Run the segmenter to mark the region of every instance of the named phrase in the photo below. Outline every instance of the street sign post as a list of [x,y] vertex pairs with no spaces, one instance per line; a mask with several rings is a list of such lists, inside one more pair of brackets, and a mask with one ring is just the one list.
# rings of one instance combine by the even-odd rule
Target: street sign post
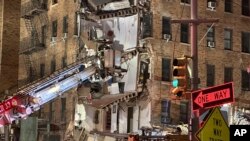
[[201,141],[229,141],[230,135],[229,127],[228,126],[226,122],[221,113],[219,108],[214,108],[210,114],[209,115],[202,128],[196,133],[196,137]]
[[233,83],[231,82],[229,83],[225,83],[225,84],[200,90],[192,92],[192,96],[193,108],[194,111],[200,109],[200,108],[204,108],[205,109],[214,107],[228,103],[230,103],[234,102],[233,85]]

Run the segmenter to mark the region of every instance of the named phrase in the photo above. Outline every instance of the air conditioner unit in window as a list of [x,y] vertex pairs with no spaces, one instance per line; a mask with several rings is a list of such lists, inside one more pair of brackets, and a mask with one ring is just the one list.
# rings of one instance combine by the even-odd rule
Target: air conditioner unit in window
[[67,37],[67,33],[63,33],[63,38],[66,39]]
[[165,40],[169,40],[171,37],[171,35],[167,34],[163,34],[163,39]]
[[208,4],[208,8],[209,8],[213,10],[216,8],[216,2],[209,1]]
[[211,41],[208,41],[208,47],[209,47],[213,48],[215,45],[215,43]]
[[56,42],[57,38],[58,37],[51,37],[51,42],[54,43]]

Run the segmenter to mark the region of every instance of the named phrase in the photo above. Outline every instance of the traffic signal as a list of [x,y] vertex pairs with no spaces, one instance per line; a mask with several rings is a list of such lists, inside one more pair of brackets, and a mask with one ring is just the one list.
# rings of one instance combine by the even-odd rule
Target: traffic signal
[[188,62],[186,57],[182,57],[180,58],[176,58],[173,60],[173,64],[172,81],[172,86],[175,88],[170,92],[173,94],[177,97],[179,98],[184,96],[187,86],[187,64]]

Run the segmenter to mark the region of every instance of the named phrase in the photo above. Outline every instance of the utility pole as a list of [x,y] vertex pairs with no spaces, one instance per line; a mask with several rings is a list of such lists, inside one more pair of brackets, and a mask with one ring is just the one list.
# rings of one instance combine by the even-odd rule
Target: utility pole
[[[175,23],[189,23],[191,27],[190,29],[190,33],[191,43],[190,41],[191,47],[191,57],[192,61],[191,68],[191,91],[197,90],[198,88],[199,81],[198,74],[198,58],[197,39],[197,35],[198,25],[201,23],[212,23],[217,22],[220,20],[218,19],[198,19],[197,8],[198,10],[198,4],[197,0],[191,0],[191,19],[177,20],[173,20],[170,22]],[[195,135],[199,128],[199,111],[194,112],[192,109],[193,105],[192,104],[192,98],[189,100],[190,104],[190,109],[189,136],[189,140],[192,141],[197,141],[197,139],[195,136]]]

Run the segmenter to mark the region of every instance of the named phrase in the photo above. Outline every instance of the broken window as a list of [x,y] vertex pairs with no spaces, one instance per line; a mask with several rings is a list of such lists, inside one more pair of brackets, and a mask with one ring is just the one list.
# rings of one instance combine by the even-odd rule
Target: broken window
[[171,64],[170,63],[171,59],[166,58],[162,58],[162,81],[170,81],[170,68]]
[[143,37],[141,38],[152,37],[152,26],[153,28],[152,23],[152,13],[145,13],[143,16],[143,20],[142,18],[143,24],[143,36],[142,34]]
[[243,91],[249,91],[250,89],[250,72],[249,74],[246,70],[242,70],[241,73],[242,76],[240,77],[242,77],[241,82],[242,83],[241,86]]
[[207,86],[214,86],[215,76],[215,66],[213,65],[207,64]]

